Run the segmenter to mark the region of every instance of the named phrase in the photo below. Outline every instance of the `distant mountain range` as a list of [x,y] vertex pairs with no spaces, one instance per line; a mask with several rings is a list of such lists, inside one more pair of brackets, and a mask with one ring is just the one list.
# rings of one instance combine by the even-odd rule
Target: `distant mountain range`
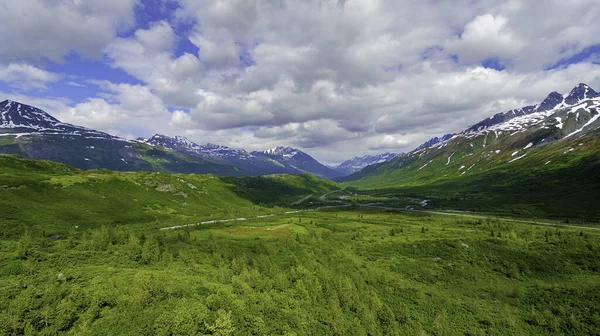
[[286,147],[278,147],[261,152],[259,151],[248,152],[242,149],[237,149],[224,146],[211,144],[199,145],[186,138],[181,136],[171,137],[159,134],[156,134],[148,139],[138,138],[138,140],[147,144],[160,147],[214,162],[238,167],[250,175],[257,175],[281,173],[294,174],[310,173],[320,177],[331,179],[337,178],[343,176],[340,173],[323,165],[309,155],[297,149]]
[[132,141],[91,129],[61,122],[42,110],[22,103],[8,100],[0,102],[0,153],[14,154],[60,162],[84,169],[93,169],[102,168],[123,171],[162,171],[176,173],[211,173],[229,176],[238,176],[276,174],[297,174],[310,173],[319,177],[331,179],[340,178],[342,174],[323,165],[309,155],[299,150],[287,147],[279,147],[263,152],[251,152],[213,144],[199,145],[182,136],[170,137],[165,135],[157,134],[148,139],[140,138]]
[[391,160],[399,156],[404,155],[404,153],[384,153],[376,155],[371,155],[359,156],[353,157],[343,162],[336,166],[330,167],[343,174],[344,176],[352,174],[359,171],[368,166],[383,163]]
[[[287,147],[278,147],[263,151],[247,151],[214,144],[199,145],[182,136],[172,137],[158,134],[146,139],[128,140],[95,130],[62,122],[40,109],[10,100],[0,102],[0,152],[56,161],[84,169],[102,168],[123,171],[160,171],[176,173],[211,173],[228,176],[240,176],[274,174],[295,174],[310,173],[323,178],[358,182],[366,185],[415,183],[464,176],[533,158],[538,150],[550,151],[551,146],[573,139],[597,135],[600,124],[600,94],[585,84],[580,84],[566,94],[552,92],[539,104],[499,113],[476,124],[459,133],[435,137],[408,153],[387,153],[351,158],[334,167],[327,167],[300,150]],[[562,160],[546,156],[542,164],[550,168]],[[580,147],[568,148],[568,153],[577,153]],[[552,155],[564,155],[557,152]]]
[[597,140],[600,132],[600,94],[585,84],[579,84],[567,94],[552,92],[539,104],[499,113],[476,124],[457,134],[449,134],[431,139],[407,154],[396,158],[386,163],[369,167],[343,179],[367,186],[393,185],[414,185],[446,180],[491,171],[497,168],[512,170],[526,164],[547,169],[559,169],[568,165],[582,163],[577,160],[569,161],[579,155],[586,155],[600,152],[600,148],[585,144]]

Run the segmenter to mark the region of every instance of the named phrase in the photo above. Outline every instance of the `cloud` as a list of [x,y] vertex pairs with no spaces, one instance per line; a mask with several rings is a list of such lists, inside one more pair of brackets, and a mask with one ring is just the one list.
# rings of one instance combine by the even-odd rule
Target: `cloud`
[[[600,89],[600,67],[592,57],[548,71],[560,60],[567,59],[600,42],[600,6],[596,0],[561,1],[551,0],[541,2],[517,0],[397,1],[371,0],[262,0],[258,1],[182,0],[173,16],[153,22],[145,22],[116,38],[116,31],[131,24],[133,1],[76,2],[57,0],[43,5],[64,21],[51,23],[47,33],[22,34],[14,50],[0,50],[0,64],[13,57],[18,65],[31,54],[59,61],[69,49],[85,55],[104,53],[106,63],[140,80],[138,84],[95,82],[102,91],[96,96],[71,105],[64,117],[88,126],[130,134],[148,135],[158,130],[173,135],[182,133],[199,142],[210,142],[253,149],[263,149],[276,145],[287,145],[310,149],[310,153],[328,162],[341,160],[349,156],[387,151],[409,151],[430,137],[459,131],[495,113],[541,101],[551,91],[567,91],[581,81]],[[0,38],[28,31],[29,23],[0,28]],[[35,14],[42,1],[25,0],[8,4],[11,8],[32,7]],[[485,60],[495,60],[506,68],[502,71],[483,67]],[[93,31],[80,22],[79,15],[91,17]],[[30,63],[42,70],[41,63]]]
[[463,62],[469,64],[482,61],[489,58],[499,58],[503,60],[507,60],[514,56],[523,48],[524,44],[512,31],[509,27],[507,18],[501,15],[495,16],[491,14],[484,14],[477,17],[465,26],[464,31],[460,36],[456,36],[446,43],[446,48],[450,53],[458,55],[459,59]]
[[111,65],[122,69],[146,84],[168,105],[180,107],[194,107],[200,102],[201,98],[197,93],[201,85],[203,66],[197,57],[189,53],[185,53],[177,58],[173,57],[173,49],[178,38],[169,23],[165,21],[160,21],[152,24],[149,29],[138,29],[131,38],[118,38],[105,48],[105,53],[111,61]]
[[106,81],[92,81],[91,83],[99,86],[102,90],[98,97],[90,98],[83,102],[59,110],[56,115],[60,120],[101,130],[114,134],[125,136],[133,131],[140,132],[157,132],[165,129],[165,125],[168,125],[171,115],[161,100],[146,86],[123,83],[116,84]]
[[28,89],[45,89],[47,84],[58,81],[62,77],[58,74],[49,72],[26,63],[11,63],[5,66],[0,65],[0,81],[4,82],[16,88],[27,90]]
[[3,1],[0,5],[0,46],[0,62],[23,61],[36,61],[47,59],[57,62],[61,62],[63,57],[71,51],[75,51],[90,57],[100,57],[104,46],[116,36],[117,32],[130,26],[133,22],[133,11],[136,0],[89,0],[83,1],[61,0],[48,1],[40,0],[19,0],[17,1]]

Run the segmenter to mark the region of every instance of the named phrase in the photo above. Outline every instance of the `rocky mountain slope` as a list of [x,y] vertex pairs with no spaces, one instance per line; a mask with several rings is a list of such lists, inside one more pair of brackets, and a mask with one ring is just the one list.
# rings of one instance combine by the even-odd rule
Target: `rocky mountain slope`
[[232,165],[249,172],[254,175],[275,174],[297,174],[310,173],[320,177],[331,179],[342,176],[339,173],[323,165],[307,154],[297,149],[286,147],[279,147],[264,151],[260,151],[248,152],[242,149],[237,149],[224,146],[211,144],[199,145],[184,137],[180,136],[172,137],[160,134],[156,134],[148,139],[137,139],[148,144],[190,155],[214,162]]
[[199,145],[182,136],[169,137],[165,135],[157,134],[148,139],[140,138],[134,141],[128,140],[102,132],[75,125],[63,123],[42,110],[22,103],[7,100],[0,103],[0,153],[14,154],[60,162],[84,169],[93,169],[102,168],[121,171],[161,171],[177,173],[213,173],[226,176],[241,176],[275,174],[281,173],[292,174],[312,173],[317,176],[330,179],[340,177],[341,174],[324,166],[308,155],[298,150],[288,148],[270,152],[251,152],[213,144]]
[[359,171],[368,166],[382,163],[387,162],[399,156],[404,155],[404,153],[381,153],[383,154],[371,155],[359,156],[353,157],[332,168],[341,173],[345,176],[352,174]]
[[[586,137],[598,137],[596,130],[600,127],[600,94],[585,84],[580,84],[566,94],[552,92],[539,104],[525,107],[497,114],[470,127],[462,132],[432,139],[405,155],[371,169],[367,169],[347,177],[345,181],[354,181],[358,184],[373,186],[388,184],[401,185],[415,185],[464,176],[494,169],[501,166],[515,165],[519,161],[525,161],[533,157],[535,153],[544,150],[543,162],[537,162],[549,169],[558,168],[564,161],[564,156],[576,156],[585,149]],[[569,141],[576,141],[574,145],[564,150],[556,150]]]

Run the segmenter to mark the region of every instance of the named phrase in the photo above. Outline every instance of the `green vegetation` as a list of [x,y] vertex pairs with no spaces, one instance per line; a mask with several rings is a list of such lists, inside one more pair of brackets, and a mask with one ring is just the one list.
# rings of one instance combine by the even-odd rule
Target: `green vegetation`
[[[306,176],[269,176],[240,180],[209,175],[191,175],[144,172],[115,172],[104,170],[83,171],[53,162],[20,158],[0,154],[0,220],[3,224],[0,237],[20,235],[28,228],[57,233],[66,231],[66,222],[71,227],[77,226],[82,229],[122,225],[143,227],[149,229],[167,226],[195,223],[204,220],[253,216],[281,212],[273,195],[283,199],[299,198],[307,194],[332,190],[339,187],[330,182]],[[248,180],[255,181],[250,189],[242,186]]]
[[65,139],[64,135],[47,134],[37,135],[7,136],[0,136],[0,153],[18,155],[42,159],[47,159],[87,169],[103,168],[121,171],[152,171],[170,173],[186,173],[218,174],[224,176],[239,176],[248,175],[248,172],[219,160],[207,160],[199,157],[188,155],[141,143],[131,143],[123,141],[89,138],[77,136]]
[[484,335],[595,334],[600,332],[600,259],[600,237],[598,233],[458,218],[447,219],[428,215],[351,212],[312,212],[227,224],[217,224],[170,231],[161,231],[127,226],[86,229],[70,227],[70,232],[58,237],[32,229],[21,236],[2,240],[0,251],[1,268],[0,331],[5,334],[25,333],[111,335],[119,334],[194,335],[198,334],[247,335],[295,334],[300,335],[374,335],[455,334]]
[[[342,183],[346,186],[361,188],[359,193],[377,197],[392,197],[400,199],[410,197],[430,200],[428,208],[486,212],[506,216],[553,218],[564,220],[575,219],[596,222],[600,221],[600,210],[596,202],[600,185],[600,176],[597,172],[600,167],[600,130],[596,133],[581,139],[559,142],[541,149],[530,152],[522,159],[510,162],[512,152],[502,152],[497,155],[484,156],[483,142],[468,148],[470,152],[454,154],[448,164],[448,157],[458,148],[442,148],[430,154],[433,161],[421,169],[429,157],[424,159],[406,158],[405,166],[398,168],[398,162],[377,167],[374,171],[370,171],[354,176],[356,180]],[[493,145],[488,144],[484,151],[492,151]],[[440,155],[437,151],[445,151],[445,155]]]
[[[160,173],[119,173],[107,171],[82,171],[51,162],[0,155],[0,301],[0,334],[134,335],[426,335],[576,335],[600,333],[600,230],[548,227],[463,216],[447,217],[422,213],[405,213],[365,208],[306,209],[299,212],[277,206],[311,196],[315,203],[325,194],[338,189],[337,185],[306,175],[251,178],[221,178],[211,175],[168,175]],[[399,202],[398,197],[374,197],[347,190],[329,194],[320,204],[338,205],[376,202]],[[241,218],[245,220],[184,226],[208,220]],[[172,225],[183,226],[179,229],[159,230]]]

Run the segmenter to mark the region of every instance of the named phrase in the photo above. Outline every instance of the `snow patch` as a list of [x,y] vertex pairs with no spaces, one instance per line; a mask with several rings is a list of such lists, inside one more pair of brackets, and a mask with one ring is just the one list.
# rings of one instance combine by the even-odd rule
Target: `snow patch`
[[509,163],[513,162],[522,158],[526,156],[528,154],[524,154],[520,156],[509,161]]

